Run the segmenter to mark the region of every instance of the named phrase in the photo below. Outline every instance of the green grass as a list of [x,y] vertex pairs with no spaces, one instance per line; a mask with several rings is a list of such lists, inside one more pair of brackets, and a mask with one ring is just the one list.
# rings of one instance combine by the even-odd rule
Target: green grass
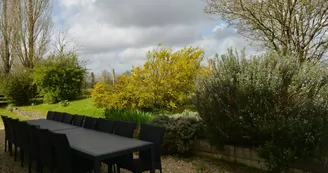
[[91,98],[86,98],[88,99],[83,99],[74,101],[70,101],[68,106],[64,107],[60,104],[43,104],[31,106],[18,107],[20,108],[18,109],[29,112],[33,112],[42,114],[46,115],[49,110],[54,111],[61,112],[65,112],[73,114],[85,115],[87,116],[99,118],[100,117],[104,117],[104,109],[93,106]]
[[[9,110],[5,108],[0,108],[0,115],[4,115],[15,119],[24,120],[28,120],[29,118],[22,116],[12,112]],[[3,123],[1,117],[0,118],[0,128],[3,128]]]
[[144,112],[139,110],[133,109],[115,109],[117,110],[112,109],[110,110],[106,110],[105,113],[105,117],[108,119],[110,119],[124,121],[134,122],[137,124],[137,128],[139,128],[142,123],[150,123],[153,119],[155,117],[154,114],[148,112]]
[[[12,112],[9,110],[5,108],[0,108],[0,115],[4,115],[9,117],[14,118],[21,120],[28,120],[29,118],[22,116]],[[1,116],[0,118],[1,120]]]

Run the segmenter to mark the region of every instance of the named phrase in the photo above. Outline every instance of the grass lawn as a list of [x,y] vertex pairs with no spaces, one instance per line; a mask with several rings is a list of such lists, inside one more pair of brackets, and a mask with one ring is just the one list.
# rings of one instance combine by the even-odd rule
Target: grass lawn
[[18,107],[20,108],[18,109],[29,112],[33,112],[42,114],[46,115],[49,110],[53,111],[62,112],[68,112],[66,113],[85,115],[87,116],[99,118],[104,116],[104,109],[93,106],[91,98],[85,98],[87,99],[83,99],[69,102],[69,106],[65,107],[64,107],[60,104],[43,104],[31,106]]
[[[5,108],[0,108],[0,115],[4,115],[9,117],[21,120],[27,120],[28,118],[17,114],[12,112]],[[0,118],[0,129],[3,128],[3,123],[1,117]]]

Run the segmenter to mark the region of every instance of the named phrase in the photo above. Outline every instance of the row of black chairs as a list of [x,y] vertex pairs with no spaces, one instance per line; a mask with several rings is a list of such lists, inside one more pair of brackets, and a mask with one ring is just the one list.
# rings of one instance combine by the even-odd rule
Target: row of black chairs
[[11,157],[13,155],[12,146],[15,145],[14,157],[14,161],[17,161],[17,150],[19,147],[21,162],[21,167],[25,166],[24,165],[25,155],[28,159],[28,172],[31,173],[32,168],[32,164],[35,160],[36,166],[36,170],[42,173],[44,167],[49,168],[51,172],[63,173],[84,172],[88,172],[92,170],[93,166],[92,162],[82,158],[75,156],[71,151],[69,143],[65,134],[57,134],[50,131],[46,129],[42,129],[38,126],[30,125],[26,122],[15,119],[5,116],[1,115],[5,128],[5,152],[7,152],[7,142],[8,144],[8,148]]
[[[72,115],[65,113],[49,111],[47,115],[47,119],[74,125],[103,132],[110,133],[130,138],[133,138],[133,136],[136,125],[135,123],[129,122],[117,121],[98,118],[100,119],[76,115]],[[87,167],[82,167],[84,172],[92,168],[92,163],[89,162],[81,158],[73,157],[75,159],[70,159],[70,157],[66,156],[69,152],[61,153],[60,151],[69,150],[69,144],[66,135],[56,134],[47,130],[41,129],[45,135],[45,137],[41,139],[51,136],[57,141],[51,142],[51,139],[46,140],[42,140],[43,142],[48,141],[48,144],[42,144],[42,146],[49,146],[53,145],[54,150],[56,150],[56,143],[59,151],[54,152],[48,151],[49,152],[44,151],[49,159],[43,158],[40,164],[50,167],[50,170],[57,168],[56,170],[60,170],[64,158],[69,158],[65,163],[82,163]],[[133,153],[104,161],[102,161],[108,165],[108,172],[111,173],[113,170],[120,173],[120,168],[126,169],[132,172],[137,173],[150,170],[151,168],[151,155],[150,151],[139,151],[139,158],[133,159]],[[162,127],[153,126],[148,124],[142,124],[140,131],[140,140],[152,142],[155,144],[155,169],[159,169],[162,173],[161,156],[161,145],[165,129]],[[4,117],[4,122],[6,131],[12,132],[7,139],[10,152],[12,156],[12,144],[15,144],[15,159],[16,161],[17,147],[19,147],[21,151],[21,155],[24,155],[24,147],[19,145],[18,139],[15,130],[10,130],[13,125],[6,125],[5,120],[11,119]],[[55,153],[60,156],[59,159],[54,159],[51,153]],[[71,167],[68,167],[68,172],[72,171]],[[31,163],[29,163],[29,171],[31,168]],[[10,121],[19,122],[18,120],[12,120]],[[29,160],[36,158],[32,156]],[[22,141],[26,141],[26,139],[22,139]],[[5,152],[7,148],[5,144]],[[22,166],[24,160],[22,158]],[[34,134],[29,131],[31,135]],[[57,164],[50,164],[51,162]],[[24,124],[28,124],[25,121]],[[64,172],[62,170],[58,172]],[[34,141],[30,138],[31,141]],[[55,142],[60,141],[62,142]]]

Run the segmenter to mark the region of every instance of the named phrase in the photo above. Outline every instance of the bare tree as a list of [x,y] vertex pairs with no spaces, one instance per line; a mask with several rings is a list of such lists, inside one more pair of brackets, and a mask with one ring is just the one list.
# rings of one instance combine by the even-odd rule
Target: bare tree
[[298,56],[301,61],[309,59],[321,59],[327,51],[328,47],[328,0],[204,0],[208,3],[204,11],[210,14],[219,15],[220,18],[227,21],[238,29],[239,33],[253,40],[262,42],[264,46],[283,54],[292,53]]
[[0,59],[1,69],[0,71],[6,74],[10,72],[12,65],[13,61],[12,50],[13,27],[13,22],[12,18],[9,17],[13,15],[13,14],[10,9],[14,6],[13,5],[12,1],[8,0],[0,0],[1,9],[0,20]]
[[74,38],[70,35],[69,34],[68,29],[60,29],[55,35],[52,42],[51,47],[52,53],[55,54],[73,53],[77,54],[80,49],[81,45],[79,44],[78,39]]
[[17,4],[15,9],[16,13],[15,19],[17,22],[15,31],[15,51],[19,59],[23,66],[29,69],[33,69],[34,67],[40,60],[47,51],[47,47],[50,41],[50,36],[52,25],[51,13],[52,11],[50,0],[15,0]]

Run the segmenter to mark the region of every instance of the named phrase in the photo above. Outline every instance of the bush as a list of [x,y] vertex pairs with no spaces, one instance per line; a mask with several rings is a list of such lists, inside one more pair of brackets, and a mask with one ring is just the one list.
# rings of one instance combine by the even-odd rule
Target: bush
[[68,100],[63,100],[58,103],[63,107],[65,107],[69,106],[69,104]]
[[56,103],[62,100],[73,100],[78,98],[81,94],[81,90],[86,70],[81,64],[74,53],[66,53],[58,55],[51,55],[46,59],[41,62],[34,70],[33,75],[32,73],[33,83],[36,85],[40,95],[44,96],[44,101],[48,103]]
[[16,105],[16,106],[27,105],[31,102],[29,101],[36,96],[36,89],[32,84],[32,80],[29,75],[29,71],[19,71],[2,77],[2,80],[0,86],[0,92],[4,94],[4,96],[8,99],[9,103]]
[[140,125],[143,123],[150,123],[154,117],[155,116],[151,113],[145,112],[139,110],[131,109],[106,109],[105,112],[105,118],[115,120],[123,121],[134,122],[137,124],[137,128],[140,128]]
[[292,163],[300,159],[314,158],[319,159],[327,155],[328,137],[328,91],[327,64],[323,62],[321,63],[305,62],[301,63],[294,57],[289,56],[285,57],[280,57],[275,54],[267,54],[263,56],[246,59],[244,55],[239,56],[230,50],[228,54],[217,60],[209,77],[204,78],[199,80],[196,87],[195,104],[205,124],[207,137],[211,143],[219,147],[223,144],[242,145],[259,147],[261,156],[268,161],[268,166],[272,172],[281,172]]
[[115,83],[114,87],[110,87],[106,84],[102,82],[97,84],[92,93],[93,100],[96,106],[115,109],[120,108],[147,110],[160,109],[166,109],[171,110],[179,108],[181,105],[185,105],[188,100],[190,100],[189,96],[194,92],[194,81],[201,70],[201,66],[200,64],[203,58],[203,50],[191,47],[185,48],[174,52],[174,51],[168,48],[159,47],[158,49],[148,52],[147,58],[148,58],[144,65],[140,67],[135,67],[131,70],[131,74],[123,74],[117,78],[117,83]]
[[163,141],[163,152],[170,154],[188,154],[192,147],[194,141],[203,135],[203,127],[202,122],[197,115],[193,116],[185,115],[189,113],[183,114],[175,114],[174,116],[162,115],[157,116],[152,122],[152,124],[163,126],[166,128]]

